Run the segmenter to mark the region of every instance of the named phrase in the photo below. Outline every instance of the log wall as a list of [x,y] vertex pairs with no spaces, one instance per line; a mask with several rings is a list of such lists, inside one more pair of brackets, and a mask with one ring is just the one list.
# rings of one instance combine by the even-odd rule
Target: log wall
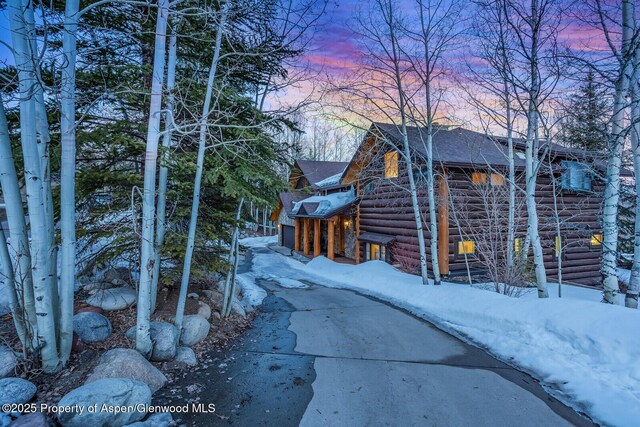
[[[593,192],[579,193],[556,189],[557,216],[554,207],[554,193],[550,172],[542,173],[538,176],[536,196],[545,264],[549,281],[557,281],[558,261],[555,256],[556,216],[560,219],[564,251],[562,261],[562,274],[564,282],[592,285],[600,285],[600,267],[601,249],[590,245],[591,235],[601,232],[602,185],[593,181]],[[398,179],[383,179],[384,168],[380,161],[374,160],[358,175],[359,213],[359,231],[378,233],[395,236],[395,241],[389,248],[391,262],[409,271],[419,273],[419,253],[416,227],[408,187],[407,171],[401,160]],[[497,229],[495,215],[488,213],[487,200],[501,200],[490,189],[472,184],[471,172],[492,172],[476,168],[442,165],[441,173],[449,185],[449,252],[449,268],[451,273],[467,270],[464,256],[455,255],[455,248],[462,235],[466,238],[474,238]],[[422,180],[422,189],[419,193],[429,268],[431,270],[429,239],[428,203]],[[518,191],[518,203],[521,207],[516,221],[518,225],[516,235],[523,242],[526,234],[526,210],[523,192]],[[496,211],[506,217],[508,204],[506,183],[502,189],[496,188],[504,206]],[[485,265],[476,258],[481,255],[467,257],[471,269],[481,269]],[[504,239],[500,236],[482,236],[498,244]],[[560,186],[559,169],[556,173],[556,187]],[[437,204],[442,203],[441,196],[436,188]],[[517,175],[520,182],[524,180],[523,171]],[[364,244],[360,243],[360,252],[364,254]]]

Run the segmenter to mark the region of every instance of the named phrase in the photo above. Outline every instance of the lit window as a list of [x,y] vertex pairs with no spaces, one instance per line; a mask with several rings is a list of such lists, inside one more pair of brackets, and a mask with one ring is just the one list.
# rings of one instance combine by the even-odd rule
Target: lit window
[[562,166],[561,185],[563,190],[582,191],[591,191],[591,174],[587,165],[573,161],[563,161]]
[[602,245],[603,239],[603,235],[599,233],[595,233],[597,234],[593,234],[590,240],[590,245],[593,247],[599,247]]
[[494,186],[500,186],[504,185],[505,181],[504,176],[500,174],[494,173],[492,173],[491,176],[491,185]]
[[522,249],[522,239],[520,238],[515,238],[514,243],[514,250],[516,255],[518,255],[521,253]]
[[488,182],[488,178],[486,173],[474,172],[472,174],[472,180],[473,184],[482,185],[486,185]]
[[398,178],[398,154],[395,150],[384,155],[384,162],[385,166],[384,175],[385,178]]
[[555,246],[554,257],[557,258],[560,256],[562,249],[562,239],[560,235],[556,235],[555,238]]
[[471,240],[465,240],[463,241],[459,241],[458,243],[457,254],[460,255],[466,255],[475,254],[475,242]]
[[382,245],[377,244],[367,243],[366,246],[366,260],[368,261],[373,260],[377,260],[386,261],[386,247]]

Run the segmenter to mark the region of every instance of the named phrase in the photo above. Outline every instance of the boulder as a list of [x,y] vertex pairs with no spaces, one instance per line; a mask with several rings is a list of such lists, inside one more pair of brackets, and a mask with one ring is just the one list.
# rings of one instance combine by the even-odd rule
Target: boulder
[[86,312],[92,312],[104,315],[105,311],[99,307],[93,306],[83,306],[85,307],[81,307],[76,310],[76,314]]
[[193,299],[198,299],[199,297],[199,295],[197,293],[193,292],[192,293],[188,293],[187,296],[188,298]]
[[209,320],[212,314],[211,309],[209,305],[201,301],[198,301],[198,307],[197,314],[200,315],[206,319]]
[[26,379],[10,377],[12,378],[6,378],[0,379],[0,406],[4,404],[20,404],[29,402],[35,395],[37,391],[37,389],[35,385]]
[[76,314],[73,318],[73,329],[81,341],[87,343],[93,343],[105,340],[112,333],[112,326],[109,320],[101,314],[94,312],[83,312]]
[[[141,420],[147,413],[135,410],[129,411],[99,411],[100,408],[131,407],[136,408],[151,404],[151,391],[147,385],[140,381],[121,378],[107,378],[86,384],[68,393],[59,401],[58,406],[80,408],[73,412],[63,412],[58,415],[58,420],[63,427],[85,427],[92,426],[115,427],[123,426]],[[89,412],[88,408],[97,405],[98,411]]]
[[116,348],[108,351],[101,356],[98,363],[86,380],[85,384],[91,383],[106,378],[124,378],[144,382],[150,389],[153,394],[165,385],[167,381],[165,375],[144,358],[138,351],[132,349]]
[[40,412],[35,412],[19,416],[11,425],[11,427],[50,427],[54,426],[52,420]]
[[176,425],[170,413],[160,412],[162,413],[155,413],[149,416],[146,420],[133,423],[128,425],[127,427],[168,427]]
[[15,369],[17,365],[18,361],[12,349],[5,345],[0,345],[0,378],[11,376],[15,375]]
[[[154,361],[165,361],[172,360],[175,356],[178,343],[178,330],[176,326],[166,322],[151,322],[150,327],[151,338],[153,347],[151,358]],[[136,328],[135,326],[128,329],[125,334],[125,337],[130,340],[134,341],[136,337]]]
[[103,282],[110,283],[110,284],[120,286],[129,283],[131,280],[131,273],[129,269],[125,267],[118,267],[116,268],[110,268],[105,271],[103,275]]
[[184,346],[191,346],[200,342],[206,338],[210,329],[210,324],[207,319],[200,315],[196,314],[197,315],[190,315],[184,316],[180,340],[180,344]]
[[174,360],[175,362],[183,364],[189,366],[193,366],[197,365],[197,359],[195,353],[191,348],[187,347],[178,347],[176,356]]
[[136,303],[137,295],[134,289],[128,288],[111,288],[98,291],[85,300],[90,305],[95,306],[107,311],[121,310],[130,306]]

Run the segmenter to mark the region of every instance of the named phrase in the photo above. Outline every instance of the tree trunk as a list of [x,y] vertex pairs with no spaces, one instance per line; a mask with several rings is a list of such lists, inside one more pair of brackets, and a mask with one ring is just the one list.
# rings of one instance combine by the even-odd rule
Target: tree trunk
[[215,42],[215,50],[210,68],[200,123],[200,129],[198,151],[191,212],[189,225],[187,245],[185,254],[179,298],[176,310],[175,324],[181,332],[181,329],[189,282],[191,265],[194,248],[200,198],[200,190],[204,166],[204,158],[206,145],[207,129],[207,125],[212,95],[221,48],[222,36],[229,6],[227,1],[223,7],[222,14],[218,25]]
[[222,317],[226,317],[229,315],[233,299],[235,288],[235,278],[237,270],[238,260],[238,248],[239,228],[238,223],[240,220],[242,208],[244,201],[242,197],[238,205],[235,218],[236,222],[232,236],[232,240],[229,255],[230,268],[227,274],[225,282],[223,300],[223,305],[221,313]]
[[175,85],[176,59],[177,53],[177,37],[175,31],[171,35],[169,42],[169,46],[167,72],[167,89],[168,95],[166,108],[165,131],[162,144],[163,150],[163,156],[159,171],[158,190],[156,216],[156,230],[155,253],[154,266],[152,278],[152,298],[151,305],[153,313],[156,306],[162,247],[164,243],[166,227],[166,196],[168,177],[169,149],[170,151],[173,126],[174,96],[173,92]]
[[[538,99],[540,87],[538,76],[538,33],[539,29],[532,26],[532,36],[530,60],[531,85],[529,89],[529,99],[527,117],[527,130],[525,158],[526,162],[526,201],[528,221],[528,230],[534,256],[534,265],[538,294],[538,298],[548,298],[546,271],[544,266],[543,253],[539,231],[539,222],[535,198],[536,192],[536,181],[539,163],[538,106]],[[531,0],[531,17],[537,17],[539,13],[537,0]]]
[[[57,344],[54,312],[53,291],[50,286],[50,274],[49,241],[42,181],[41,158],[38,148],[36,110],[36,102],[33,91],[34,87],[38,84],[34,68],[34,59],[32,54],[23,12],[25,8],[20,0],[10,0],[8,3],[15,60],[19,79],[20,109],[20,131],[24,164],[25,186],[31,230],[32,277],[35,301],[38,343],[41,356],[43,371],[48,372],[56,371],[60,365]],[[25,9],[31,9],[29,4]]]
[[[624,114],[628,84],[626,63],[622,63],[615,89],[611,135],[609,142],[607,170],[605,180],[603,219],[603,249],[601,270],[604,277],[603,284],[603,302],[613,304],[617,302],[618,281],[617,268],[618,222],[617,214],[618,210],[620,183],[620,170],[624,147]],[[621,56],[628,59],[627,55],[633,31],[633,2],[629,0],[623,0],[623,36]]]
[[75,161],[76,150],[75,129],[75,69],[77,53],[77,36],[79,0],[67,0],[65,8],[65,19],[63,43],[64,64],[62,70],[61,108],[61,175],[60,192],[61,208],[60,212],[61,246],[60,299],[60,354],[63,365],[67,363],[71,352],[73,333],[73,313],[75,274],[76,242],[75,229]]
[[169,5],[168,0],[158,0],[158,10],[155,34],[154,59],[149,115],[145,160],[142,223],[142,237],[140,267],[140,280],[138,293],[137,312],[136,349],[146,357],[150,357],[152,350],[152,344],[150,334],[151,292],[154,258],[155,185],[158,142],[160,131],[160,117],[162,105],[162,95],[164,76],[166,41],[166,33]]
[[638,308],[638,298],[640,291],[640,88],[637,86],[640,78],[640,49],[636,47],[634,54],[634,69],[633,80],[630,84],[630,90],[632,103],[631,116],[632,125],[631,138],[631,146],[633,159],[635,182],[635,212],[634,233],[633,260],[629,284],[625,296],[625,306],[629,308]]

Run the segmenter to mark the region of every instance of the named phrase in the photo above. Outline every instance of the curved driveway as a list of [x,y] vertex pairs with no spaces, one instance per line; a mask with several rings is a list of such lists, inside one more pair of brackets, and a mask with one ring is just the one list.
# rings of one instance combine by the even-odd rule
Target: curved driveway
[[293,307],[289,328],[297,337],[295,352],[314,357],[315,380],[312,385],[313,395],[300,422],[304,426],[551,426],[590,425],[588,421],[550,396],[530,377],[500,362],[484,352],[457,339],[426,322],[386,304],[350,291],[316,286],[288,289],[269,282],[268,286],[275,296],[284,299]]

